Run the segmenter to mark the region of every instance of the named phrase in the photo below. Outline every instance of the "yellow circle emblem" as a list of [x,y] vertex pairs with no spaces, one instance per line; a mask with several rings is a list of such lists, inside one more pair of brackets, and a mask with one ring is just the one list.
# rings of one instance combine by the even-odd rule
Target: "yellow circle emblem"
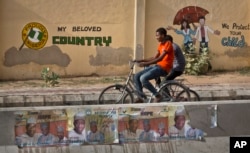
[[25,25],[22,31],[22,36],[23,44],[25,44],[28,48],[37,50],[44,47],[48,39],[48,32],[46,28],[41,24],[36,22],[32,22]]

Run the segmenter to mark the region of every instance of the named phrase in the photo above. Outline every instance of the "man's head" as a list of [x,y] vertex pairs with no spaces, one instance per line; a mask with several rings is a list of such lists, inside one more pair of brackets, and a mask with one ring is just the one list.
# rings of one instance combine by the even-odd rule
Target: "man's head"
[[132,114],[129,118],[129,128],[130,132],[136,133],[137,127],[138,129],[138,120],[136,116],[132,116]]
[[36,119],[32,117],[31,117],[29,118],[28,118],[26,126],[26,132],[28,136],[33,137],[36,131]]
[[90,129],[92,133],[96,133],[97,131],[97,122],[95,121],[91,121],[90,124]]
[[205,17],[204,16],[200,16],[199,18],[199,22],[201,26],[204,26],[205,24]]
[[184,109],[178,109],[180,110],[176,110],[175,115],[174,122],[175,120],[175,126],[178,130],[182,130],[183,126],[184,128],[186,118],[185,117],[186,114]]
[[40,128],[41,130],[43,135],[45,135],[45,136],[49,134],[49,131],[50,127],[49,122],[45,122],[40,124]]
[[61,140],[64,138],[64,127],[62,126],[57,126],[57,135],[60,141]]
[[74,129],[76,133],[81,134],[82,134],[83,129],[84,131],[85,125],[85,118],[84,120],[85,115],[84,114],[80,112],[80,113],[75,114],[74,119],[74,124],[73,122],[74,126]]
[[160,42],[164,42],[165,40],[165,36],[166,38],[167,33],[166,29],[161,27],[160,29],[159,27],[156,31],[156,39]]
[[165,132],[165,124],[161,122],[162,123],[159,123],[158,127],[158,131],[160,135],[160,136],[164,136]]
[[165,41],[171,41],[169,42],[173,43],[173,37],[170,35],[166,35],[165,39],[167,40]]
[[150,120],[149,119],[145,119],[144,121],[143,119],[143,125],[144,131],[149,132],[151,128],[150,124]]

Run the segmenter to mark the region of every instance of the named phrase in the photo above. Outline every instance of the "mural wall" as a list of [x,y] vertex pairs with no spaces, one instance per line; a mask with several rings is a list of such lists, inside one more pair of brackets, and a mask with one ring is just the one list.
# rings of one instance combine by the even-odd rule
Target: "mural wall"
[[[153,1],[149,0],[106,0],[104,4],[97,0],[71,0],[73,1],[61,0],[43,1],[37,0],[2,0],[0,4],[1,13],[0,18],[1,21],[0,36],[1,43],[0,48],[0,80],[40,78],[41,71],[45,67],[49,67],[55,72],[63,77],[76,76],[86,76],[97,75],[101,76],[110,75],[123,75],[129,72],[128,61],[136,57],[149,57],[155,54],[157,43],[155,36],[155,30],[159,27],[168,27],[168,33],[174,37],[174,41],[181,46],[187,43],[181,32],[181,21],[186,18],[193,32],[190,39],[195,49],[194,52],[198,52],[203,40],[198,35],[204,36],[204,42],[209,49],[211,58],[211,64],[214,70],[223,69],[232,70],[244,67],[250,66],[249,39],[250,30],[249,13],[248,9],[250,2],[245,0],[239,3],[235,0],[224,0],[220,1],[210,0],[188,0],[184,1],[168,0],[157,0]],[[205,18],[203,22],[207,28],[205,34],[201,28],[201,24],[197,18],[203,15]]]
[[[249,13],[248,8],[250,4],[247,0],[243,0],[241,4],[234,0],[225,1],[205,0],[167,1],[161,0],[156,1],[147,1],[146,10],[146,29],[145,38],[147,43],[145,43],[145,52],[146,56],[151,56],[155,53],[152,50],[156,49],[155,36],[154,38],[155,31],[159,26],[168,27],[170,26],[174,29],[181,31],[180,18],[186,18],[190,23],[190,28],[195,31],[191,37],[196,38],[195,49],[195,53],[199,52],[200,43],[194,27],[195,25],[199,30],[200,23],[193,17],[201,15],[205,17],[205,26],[208,26],[212,30],[207,30],[207,40],[210,53],[211,61],[214,70],[234,70],[243,67],[249,66],[250,62],[249,58],[250,54],[249,41],[250,36],[249,17]],[[168,33],[174,37],[174,41],[181,46],[185,42],[184,39],[183,34],[177,33],[173,30],[169,30]],[[191,6],[201,7],[204,12],[197,9],[198,14],[188,14],[188,10],[184,9]]]
[[[1,72],[0,79],[17,79],[40,78],[42,68],[49,67],[61,76],[79,76],[102,75],[118,75],[126,73],[128,62],[133,57],[133,33],[134,11],[134,0],[123,1],[123,0],[101,2],[97,0],[75,0],[71,1],[63,0],[42,1],[38,0],[27,0],[23,1],[17,0],[4,0],[0,2],[1,12],[0,18],[1,20],[1,43],[0,48],[1,52],[0,56],[1,61],[0,68]],[[106,71],[112,69],[114,71]]]

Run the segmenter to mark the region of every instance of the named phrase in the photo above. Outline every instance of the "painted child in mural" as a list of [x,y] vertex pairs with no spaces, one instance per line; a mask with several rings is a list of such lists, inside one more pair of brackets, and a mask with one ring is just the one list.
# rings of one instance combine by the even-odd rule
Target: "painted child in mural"
[[194,30],[192,30],[189,24],[188,20],[184,19],[181,22],[181,29],[179,30],[176,29],[171,26],[169,26],[168,25],[167,30],[173,30],[178,34],[183,35],[183,44],[185,49],[183,50],[187,53],[192,53],[192,49],[191,49],[193,45],[193,37],[192,39],[191,35],[195,35],[196,31],[196,27],[197,28],[192,22],[192,24],[194,28]]
[[200,43],[200,48],[199,52],[202,53],[202,51],[203,53],[202,48],[208,48],[209,37],[208,36],[208,31],[214,34],[219,35],[220,35],[220,31],[216,30],[215,31],[210,28],[209,26],[205,25],[205,18],[204,16],[200,16],[199,19],[199,24],[200,24],[197,28],[194,40],[194,43],[197,39]]

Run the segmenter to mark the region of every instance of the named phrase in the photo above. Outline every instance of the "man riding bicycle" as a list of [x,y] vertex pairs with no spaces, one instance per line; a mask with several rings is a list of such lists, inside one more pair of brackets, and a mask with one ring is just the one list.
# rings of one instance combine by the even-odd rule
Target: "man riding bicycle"
[[[145,59],[137,60],[135,58],[134,62],[138,62],[139,67],[146,67],[145,69],[135,74],[134,79],[136,89],[138,93],[138,97],[135,102],[137,103],[141,103],[146,96],[143,92],[143,87],[144,87],[150,91],[155,97],[154,103],[155,102],[160,102],[162,98],[162,97],[157,91],[155,88],[149,81],[150,80],[157,78],[161,76],[166,76],[171,70],[173,65],[174,57],[174,52],[173,47],[171,41],[167,40],[167,32],[165,28],[158,28],[156,31],[156,39],[157,39],[159,43],[156,55],[153,57]],[[156,64],[152,66],[149,66],[153,64]]]

